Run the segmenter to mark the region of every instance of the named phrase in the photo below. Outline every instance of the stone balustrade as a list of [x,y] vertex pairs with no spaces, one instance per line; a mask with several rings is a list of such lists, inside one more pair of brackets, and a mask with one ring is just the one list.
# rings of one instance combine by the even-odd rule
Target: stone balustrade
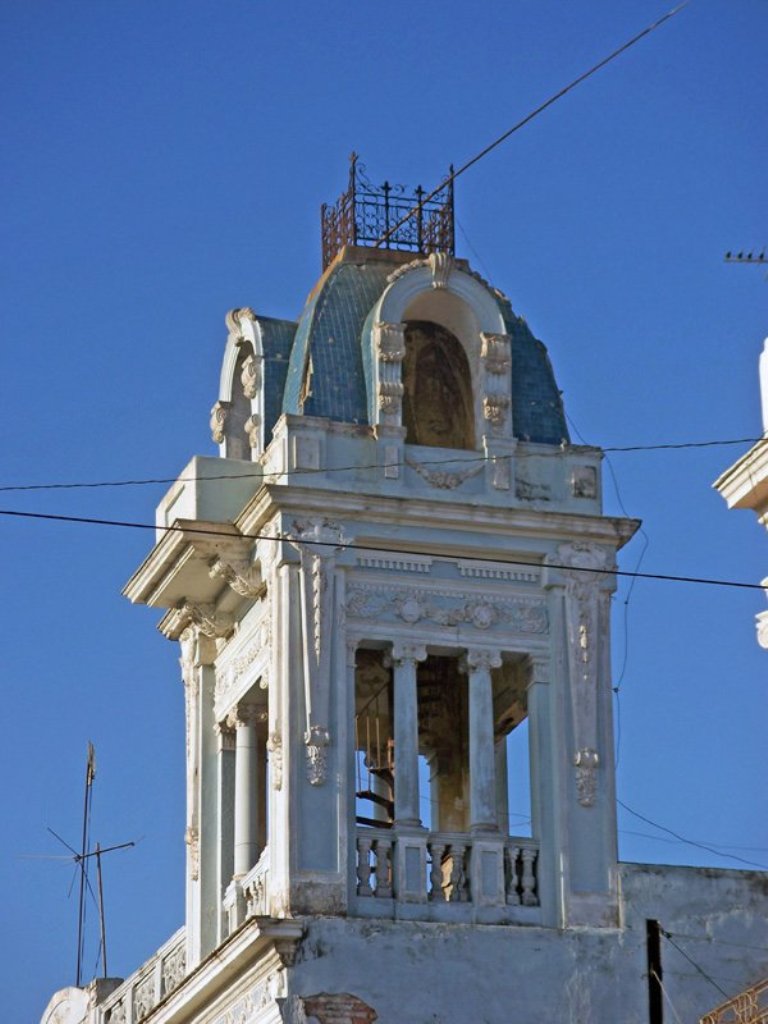
[[138,1024],[169,994],[179,985],[186,975],[185,929],[181,928],[143,966],[127,979],[96,1010],[96,1024]]
[[230,935],[240,927],[247,918],[254,916],[268,916],[268,905],[269,848],[267,846],[262,852],[255,866],[245,874],[235,877],[227,888],[223,901],[223,910],[226,927],[226,934]]
[[[533,839],[459,833],[420,832],[410,829],[400,835],[396,829],[358,828],[356,839],[356,889],[358,910],[367,915],[376,913],[376,906],[385,917],[389,903],[425,904],[425,910],[447,904],[504,908],[507,919],[515,918],[515,908],[539,908],[537,867],[538,843]],[[397,846],[406,846],[405,854]]]

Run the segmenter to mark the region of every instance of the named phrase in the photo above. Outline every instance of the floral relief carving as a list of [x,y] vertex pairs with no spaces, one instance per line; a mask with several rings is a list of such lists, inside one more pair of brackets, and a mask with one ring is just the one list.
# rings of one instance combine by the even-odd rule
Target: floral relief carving
[[510,403],[510,399],[506,395],[496,394],[488,394],[483,399],[483,413],[486,420],[493,426],[499,428],[505,424]]
[[196,627],[198,631],[206,637],[213,639],[218,638],[224,638],[230,635],[233,630],[233,621],[230,615],[217,612],[214,606],[209,604],[197,604],[183,600],[178,607],[181,617]]
[[252,414],[246,421],[244,425],[244,430],[247,436],[250,449],[259,450],[261,447],[261,417],[257,414]]
[[348,589],[346,607],[348,615],[353,618],[399,620],[408,624],[414,624],[423,621],[442,626],[454,626],[466,624],[483,631],[502,625],[516,632],[542,634],[548,632],[549,624],[545,602],[539,599],[522,597],[506,598],[477,597],[456,591],[437,592],[417,588],[409,589],[386,588],[368,584],[351,584]]
[[327,771],[326,749],[330,742],[330,733],[327,727],[316,725],[312,725],[305,734],[305,741],[307,749],[307,778],[310,784],[314,786],[322,785],[326,781]]

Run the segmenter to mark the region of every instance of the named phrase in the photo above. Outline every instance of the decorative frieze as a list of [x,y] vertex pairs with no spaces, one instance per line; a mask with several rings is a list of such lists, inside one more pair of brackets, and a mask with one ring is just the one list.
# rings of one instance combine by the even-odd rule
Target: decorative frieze
[[353,583],[348,586],[346,606],[347,614],[352,618],[399,622],[411,625],[421,622],[450,627],[465,624],[481,631],[502,627],[507,631],[530,634],[546,634],[549,626],[546,604],[542,599],[521,597],[504,598],[492,596],[478,596],[459,591],[435,591],[418,588],[409,589],[380,586],[373,584]]
[[461,561],[457,563],[459,574],[465,578],[472,578],[510,582],[539,584],[541,576],[540,570],[536,567],[526,568],[512,566],[508,567],[495,563],[479,561]]
[[357,554],[357,563],[359,567],[403,572],[411,572],[425,574],[429,573],[433,562],[433,558],[422,556],[391,555],[365,552]]

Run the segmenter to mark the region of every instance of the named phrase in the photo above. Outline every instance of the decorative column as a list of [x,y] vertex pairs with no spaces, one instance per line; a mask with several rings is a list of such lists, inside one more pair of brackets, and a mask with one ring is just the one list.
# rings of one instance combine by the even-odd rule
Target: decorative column
[[258,841],[258,803],[257,794],[259,782],[258,745],[257,734],[258,714],[257,705],[246,703],[239,705],[236,711],[228,718],[228,724],[235,729],[235,802],[234,825],[234,877],[239,878],[255,866],[259,854]]
[[421,825],[419,802],[417,663],[427,658],[424,644],[398,642],[392,643],[391,664],[393,668],[395,809],[393,875],[393,895],[398,902],[426,903],[426,850],[427,834]]
[[392,647],[391,661],[394,672],[394,749],[395,771],[395,826],[417,827],[421,825],[419,802],[418,728],[417,663],[426,659],[425,645],[395,642]]
[[468,674],[469,692],[469,754],[470,776],[470,829],[474,832],[494,832],[498,830],[496,801],[494,729],[491,669],[501,666],[501,656],[498,651],[478,650],[468,650],[463,663]]
[[[234,780],[235,732],[225,723],[217,723],[215,729],[217,740],[217,843],[218,858],[217,869],[217,882],[218,898],[220,903],[234,872],[233,844],[234,834]],[[220,904],[218,918],[218,944],[226,938],[226,919]]]

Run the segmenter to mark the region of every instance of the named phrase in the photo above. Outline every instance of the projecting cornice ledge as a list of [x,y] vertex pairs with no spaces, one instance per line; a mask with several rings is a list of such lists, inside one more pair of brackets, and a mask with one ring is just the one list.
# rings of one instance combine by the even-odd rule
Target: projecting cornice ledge
[[272,954],[276,965],[292,965],[303,934],[303,927],[300,922],[262,917],[254,917],[249,919],[221,945],[196,967],[173,992],[160,1003],[143,1020],[143,1024],[184,1024],[209,1005],[225,989],[250,966]]
[[764,438],[755,445],[715,481],[713,486],[724,498],[729,508],[739,508],[752,509],[761,518],[768,510],[768,438]]
[[247,560],[252,542],[243,537],[233,524],[183,520],[176,520],[124,587],[123,594],[133,603],[140,603],[155,607],[174,608],[182,601],[187,600],[202,604],[214,602],[217,596],[228,584],[210,570],[211,563],[217,559],[226,564],[237,563]]

